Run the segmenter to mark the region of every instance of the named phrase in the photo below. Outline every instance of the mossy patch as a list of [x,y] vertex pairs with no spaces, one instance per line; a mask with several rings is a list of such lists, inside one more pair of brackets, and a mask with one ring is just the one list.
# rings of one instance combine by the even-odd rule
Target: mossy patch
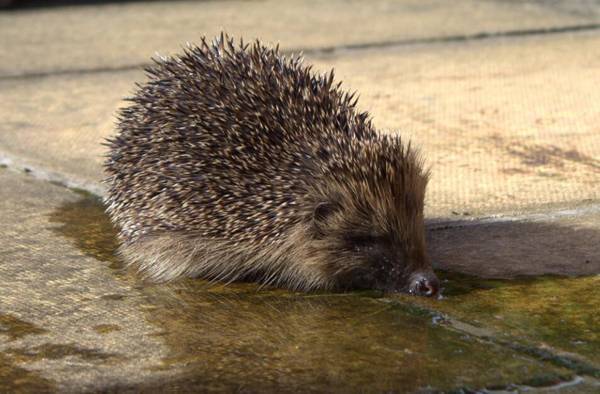
[[476,325],[487,327],[502,335],[503,339],[512,338],[544,348],[550,347],[555,349],[555,353],[567,353],[580,356],[594,363],[600,363],[600,330],[600,315],[595,312],[600,304],[600,275],[576,278],[554,277],[520,278],[512,280],[496,280],[484,279],[451,273],[441,273],[444,283],[444,298],[439,300],[398,296],[401,301],[425,307],[449,315],[456,319]]
[[57,392],[53,382],[34,373],[16,365],[10,358],[1,353],[0,354],[0,392],[5,393],[40,393]]
[[113,324],[100,324],[93,327],[94,331],[100,334],[107,334],[116,331],[120,331],[121,327],[117,325]]
[[38,327],[33,324],[26,321],[20,319],[12,315],[4,314],[0,314],[0,335],[4,335],[8,336],[9,340],[13,340],[21,338],[28,335],[37,335],[42,334],[47,331]]
[[60,359],[72,356],[80,358],[87,361],[101,361],[104,363],[111,360],[119,360],[120,356],[94,349],[89,349],[70,344],[45,344],[29,348],[10,348],[5,350],[5,353],[11,355],[14,360],[23,363],[28,363],[46,359]]

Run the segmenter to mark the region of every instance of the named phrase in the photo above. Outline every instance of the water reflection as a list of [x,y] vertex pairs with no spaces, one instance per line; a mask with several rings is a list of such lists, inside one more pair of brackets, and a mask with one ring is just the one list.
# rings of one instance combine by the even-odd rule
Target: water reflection
[[[542,381],[555,382],[559,375],[570,376],[570,372],[515,353],[509,349],[485,343],[432,322],[431,315],[410,307],[408,303],[383,301],[378,293],[303,294],[277,289],[259,290],[253,283],[238,283],[227,286],[210,285],[200,280],[188,280],[166,285],[142,285],[132,276],[119,274],[119,280],[131,283],[140,293],[140,307],[170,351],[161,368],[180,371],[178,378],[132,389],[144,390],[194,388],[205,390],[350,391],[368,391],[439,389],[502,387],[511,382],[523,382],[539,376]],[[67,204],[51,215],[53,230],[70,239],[85,253],[118,268],[120,264],[114,254],[116,246],[115,233],[98,200],[85,195],[80,201]]]

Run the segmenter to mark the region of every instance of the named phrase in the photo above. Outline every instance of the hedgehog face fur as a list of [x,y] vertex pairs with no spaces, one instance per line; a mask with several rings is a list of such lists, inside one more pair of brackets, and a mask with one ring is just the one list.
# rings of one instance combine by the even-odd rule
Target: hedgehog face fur
[[[356,151],[348,155],[348,159],[336,160],[335,167],[327,169],[329,180],[318,184],[326,186],[313,192],[312,196],[318,196],[309,207],[314,207],[311,219],[311,228],[308,232],[310,238],[303,241],[309,249],[308,256],[314,256],[316,266],[324,267],[328,275],[334,282],[334,286],[344,288],[375,288],[390,291],[406,291],[416,293],[437,292],[438,283],[432,271],[425,248],[423,212],[423,204],[428,175],[422,171],[414,152],[401,146],[398,139],[383,138],[366,146],[358,145]],[[361,167],[360,163],[369,165]]]
[[287,59],[259,43],[235,45],[232,39],[222,35],[210,44],[203,39],[200,47],[188,47],[182,56],[158,59],[147,71],[150,80],[138,88],[131,105],[120,112],[117,136],[108,142],[109,152],[106,164],[108,190],[107,211],[120,230],[120,252],[126,262],[153,280],[164,281],[186,276],[228,281],[250,279],[300,290],[371,288],[433,296],[440,288],[425,251],[423,205],[428,176],[416,151],[402,142],[399,136],[379,134],[372,125],[368,113],[356,111],[356,99],[333,83],[333,72],[318,76],[298,58]]

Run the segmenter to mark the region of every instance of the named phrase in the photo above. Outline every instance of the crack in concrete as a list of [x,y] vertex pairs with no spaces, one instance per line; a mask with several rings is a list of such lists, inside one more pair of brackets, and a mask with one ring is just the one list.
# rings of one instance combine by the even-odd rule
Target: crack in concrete
[[[472,34],[464,34],[435,37],[414,38],[408,39],[329,46],[318,48],[294,48],[280,51],[283,55],[287,55],[300,53],[317,57],[322,56],[329,56],[340,53],[364,51],[363,50],[397,48],[406,46],[436,44],[467,42],[489,40],[500,38],[513,38],[595,31],[600,31],[600,23],[590,23],[592,24],[572,25],[556,27],[525,29],[491,32],[483,32]],[[137,70],[150,66],[152,62],[144,62],[112,67],[103,67],[44,71],[22,74],[12,74],[0,75],[0,81],[11,80],[24,80],[58,76],[95,74]]]

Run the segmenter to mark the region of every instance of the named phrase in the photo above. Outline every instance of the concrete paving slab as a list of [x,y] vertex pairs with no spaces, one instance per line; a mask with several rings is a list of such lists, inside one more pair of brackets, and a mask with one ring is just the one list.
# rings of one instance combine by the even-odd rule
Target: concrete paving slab
[[423,46],[335,61],[338,76],[347,81],[347,85],[360,92],[363,106],[371,111],[378,126],[402,132],[423,148],[423,153],[433,168],[429,191],[430,214],[444,216],[480,215],[485,212],[524,211],[536,207],[600,199],[600,109],[596,86],[600,85],[600,40],[598,35],[564,35],[461,45]]
[[115,233],[97,199],[0,168],[0,213],[4,220],[0,244],[7,245],[0,254],[0,366],[0,389],[73,392],[106,390],[111,391],[153,392],[159,390],[324,392],[339,392],[371,390],[391,391],[504,389],[537,386],[552,388],[559,384],[573,384],[582,392],[593,390],[593,375],[576,376],[579,371],[515,349],[492,338],[483,340],[469,331],[439,323],[442,316],[410,307],[409,303],[368,293],[307,295],[266,289],[258,293],[255,285],[208,286],[199,279],[151,287],[120,271],[115,253]]
[[[157,328],[148,323],[143,316],[143,305],[136,290],[124,281],[115,280],[112,270],[100,261],[85,255],[71,244],[54,235],[53,228],[58,226],[49,222],[49,215],[63,204],[79,200],[82,196],[63,188],[0,168],[0,213],[3,229],[0,239],[0,349],[0,376],[8,376],[12,384],[3,381],[0,388],[9,392],[16,389],[85,391],[101,385],[109,388],[116,381],[129,384],[135,384],[153,377],[166,376],[167,372],[152,372],[150,368],[160,366],[167,349],[156,336]],[[119,308],[115,308],[117,299]]]
[[[307,61],[324,71],[334,66],[346,89],[357,90],[361,95],[359,106],[372,112],[376,125],[392,132],[398,130],[420,146],[433,174],[428,192],[427,213],[429,217],[462,218],[501,213],[516,213],[600,200],[600,90],[595,88],[600,85],[600,36],[592,34],[574,34],[558,36],[499,40],[474,43],[414,46],[392,51],[366,51],[326,57],[311,57]],[[144,79],[140,71],[128,71],[1,81],[0,88],[5,104],[0,110],[3,121],[0,127],[0,154],[24,165],[36,167],[96,190],[102,177],[101,163],[104,152],[101,142],[113,133],[114,114],[122,97],[132,93],[133,83]]]
[[576,13],[572,9],[582,10],[582,7],[560,8],[544,2],[517,2],[461,0],[452,1],[412,0],[398,2],[390,0],[360,1],[336,0],[332,1],[210,1],[128,2],[89,6],[56,7],[20,10],[0,13],[0,76],[20,75],[59,72],[67,70],[112,69],[147,63],[156,51],[166,54],[176,51],[186,42],[198,41],[201,35],[216,35],[222,28],[233,34],[242,34],[249,39],[259,37],[264,41],[280,42],[284,49],[311,49],[388,43],[400,41],[534,29],[546,29],[600,22],[600,16],[592,12]]
[[101,166],[104,152],[101,142],[114,132],[115,113],[123,98],[133,92],[133,81],[144,79],[141,71],[131,72],[103,73],[85,76],[80,75],[38,79],[27,81],[0,81],[0,93],[3,97],[7,117],[0,125],[0,151],[10,158],[13,165],[36,168],[52,179],[61,181],[96,192],[101,192],[100,182],[103,177]]

